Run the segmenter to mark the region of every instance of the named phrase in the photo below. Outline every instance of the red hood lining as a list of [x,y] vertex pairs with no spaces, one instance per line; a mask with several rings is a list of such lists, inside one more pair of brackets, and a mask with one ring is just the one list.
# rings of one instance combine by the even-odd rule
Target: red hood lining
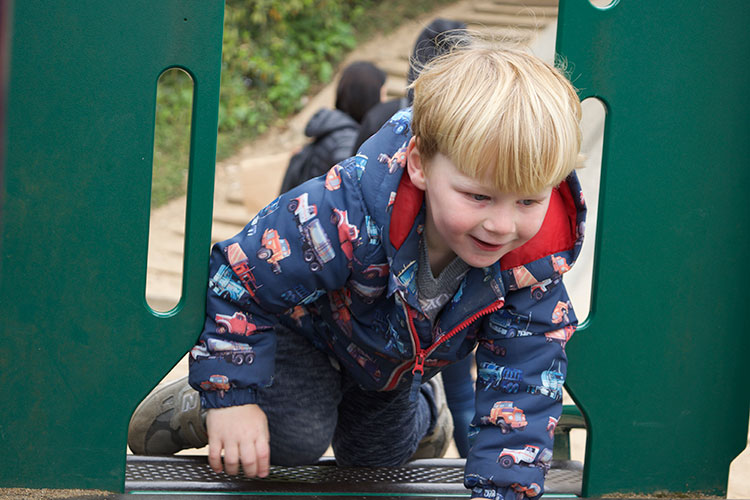
[[[505,270],[534,261],[552,254],[572,248],[575,243],[575,231],[577,211],[569,185],[565,181],[552,191],[548,210],[539,232],[530,240],[522,246],[510,252],[501,258],[501,268]],[[406,239],[422,206],[424,199],[424,192],[413,185],[406,171],[402,176],[400,182],[393,205],[389,234],[391,244],[398,250]]]

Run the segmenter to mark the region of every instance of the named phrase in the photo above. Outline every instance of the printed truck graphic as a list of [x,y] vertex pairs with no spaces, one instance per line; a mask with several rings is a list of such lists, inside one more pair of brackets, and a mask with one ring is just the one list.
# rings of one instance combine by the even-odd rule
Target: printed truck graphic
[[520,382],[522,378],[523,374],[522,370],[518,369],[500,366],[491,362],[482,362],[479,367],[477,373],[478,377],[478,381],[483,387],[485,391],[491,388],[497,390],[507,393],[517,393],[520,387]]
[[556,255],[552,255],[551,258],[554,270],[559,274],[562,274],[570,270],[570,267],[564,257]]
[[521,409],[514,407],[512,401],[498,401],[494,403],[489,416],[484,416],[480,419],[482,424],[491,424],[500,428],[502,433],[506,434],[514,430],[522,431],[526,429],[527,421],[524,413]]
[[256,332],[257,328],[255,324],[248,320],[247,316],[243,313],[238,311],[231,316],[220,314],[215,314],[216,332],[220,334],[231,334],[249,336]]
[[400,168],[404,168],[406,164],[407,156],[407,148],[402,148],[395,153],[393,157],[389,157],[387,154],[381,153],[378,157],[379,163],[388,164],[389,174],[393,174]]
[[221,359],[234,365],[249,365],[253,363],[255,356],[254,351],[252,347],[242,343],[234,342],[214,338],[210,338],[206,341],[202,341],[190,351],[191,358],[195,361],[199,362],[205,359]]
[[317,206],[308,204],[308,193],[304,193],[298,197],[291,200],[288,205],[288,210],[293,213],[297,221],[298,225],[304,224],[305,223],[317,215]]
[[342,181],[340,172],[342,167],[339,165],[334,165],[328,172],[325,179],[325,188],[330,191],[338,190],[341,186]]
[[500,454],[497,460],[503,468],[509,468],[513,465],[518,464],[525,463],[529,465],[544,468],[545,470],[549,468],[549,462],[552,456],[552,451],[545,447],[541,452],[539,447],[527,444],[523,449],[512,449],[504,448]]
[[571,305],[569,301],[566,302],[558,301],[554,309],[551,317],[551,321],[556,324],[563,322],[569,323],[569,319],[568,315]]
[[230,265],[244,287],[249,293],[251,297],[255,297],[255,291],[259,288],[253,273],[253,268],[248,265],[248,258],[238,243],[235,242],[225,248],[224,252]]
[[404,134],[408,131],[410,122],[411,115],[411,111],[402,110],[397,113],[392,117],[391,117],[387,123],[393,127],[393,132],[398,135]]
[[527,385],[527,392],[533,395],[541,395],[546,396],[554,400],[562,400],[562,390],[564,382],[564,376],[559,367],[559,362],[557,370],[551,367],[541,373],[541,377],[542,385]]
[[233,279],[235,275],[231,268],[225,265],[221,265],[217,272],[209,281],[209,288],[219,296],[226,300],[229,299],[235,302],[243,302],[248,292],[241,284]]
[[288,210],[294,214],[302,242],[303,260],[307,262],[311,271],[319,271],[324,265],[335,257],[335,251],[326,233],[317,217],[317,206],[308,204],[308,194],[304,193],[288,203]]
[[533,334],[528,329],[531,319],[531,312],[526,318],[522,315],[512,313],[511,311],[503,310],[498,313],[492,314],[489,320],[489,325],[491,329],[497,332],[504,337],[508,338],[528,336]]
[[280,237],[277,231],[269,228],[265,230],[261,240],[262,247],[256,252],[256,256],[260,259],[265,261],[270,264],[274,274],[281,274],[282,270],[278,262],[292,254],[287,240]]
[[347,211],[334,208],[333,207],[331,217],[331,222],[337,226],[339,239],[341,248],[349,261],[351,261],[353,257],[354,242],[356,242],[359,237],[359,229],[354,225],[349,223]]

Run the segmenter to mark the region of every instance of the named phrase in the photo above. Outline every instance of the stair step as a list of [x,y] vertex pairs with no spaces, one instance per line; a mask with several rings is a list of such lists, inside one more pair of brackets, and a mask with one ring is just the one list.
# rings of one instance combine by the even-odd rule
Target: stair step
[[545,19],[541,19],[534,16],[522,15],[493,14],[477,12],[466,12],[458,16],[458,20],[461,20],[471,27],[474,25],[488,26],[511,27],[538,29],[545,23]]
[[218,207],[214,206],[213,221],[223,223],[235,225],[240,227],[244,227],[254,215],[248,211],[242,204],[230,203],[225,203]]
[[409,64],[408,58],[392,58],[387,59],[373,62],[376,66],[385,71],[389,78],[399,77],[403,78],[408,74]]
[[477,2],[473,7],[475,12],[480,13],[532,16],[549,18],[557,16],[558,10],[557,6],[537,6],[501,3],[489,2]]
[[492,4],[493,3],[500,5],[519,5],[532,7],[543,6],[552,6],[557,7],[559,3],[559,0],[492,0]]
[[495,40],[502,40],[511,43],[529,44],[537,35],[539,30],[524,28],[507,28],[497,27],[475,26],[471,29],[480,36],[489,37]]

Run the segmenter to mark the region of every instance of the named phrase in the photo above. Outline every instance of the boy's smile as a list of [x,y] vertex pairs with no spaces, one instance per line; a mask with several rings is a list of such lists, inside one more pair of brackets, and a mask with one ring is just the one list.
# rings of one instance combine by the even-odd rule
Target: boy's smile
[[487,267],[499,260],[502,256],[526,243],[539,231],[549,204],[551,187],[533,196],[525,196],[500,191],[487,182],[483,182],[461,173],[450,159],[439,153],[428,161],[426,172],[416,143],[413,138],[409,146],[407,168],[413,185],[425,191],[426,215],[425,235],[432,271],[436,276],[456,255],[473,267]]

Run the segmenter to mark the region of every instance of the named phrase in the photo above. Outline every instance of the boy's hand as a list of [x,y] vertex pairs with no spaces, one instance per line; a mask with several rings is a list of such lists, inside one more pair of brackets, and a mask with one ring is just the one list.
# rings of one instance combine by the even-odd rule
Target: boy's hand
[[227,475],[238,475],[240,462],[242,464],[244,475],[248,477],[266,477],[269,472],[269,461],[270,455],[268,426],[265,414],[260,407],[254,404],[208,410],[206,421],[209,445],[209,452],[208,459],[210,467],[217,473],[223,471],[221,456],[224,449],[224,463]]

